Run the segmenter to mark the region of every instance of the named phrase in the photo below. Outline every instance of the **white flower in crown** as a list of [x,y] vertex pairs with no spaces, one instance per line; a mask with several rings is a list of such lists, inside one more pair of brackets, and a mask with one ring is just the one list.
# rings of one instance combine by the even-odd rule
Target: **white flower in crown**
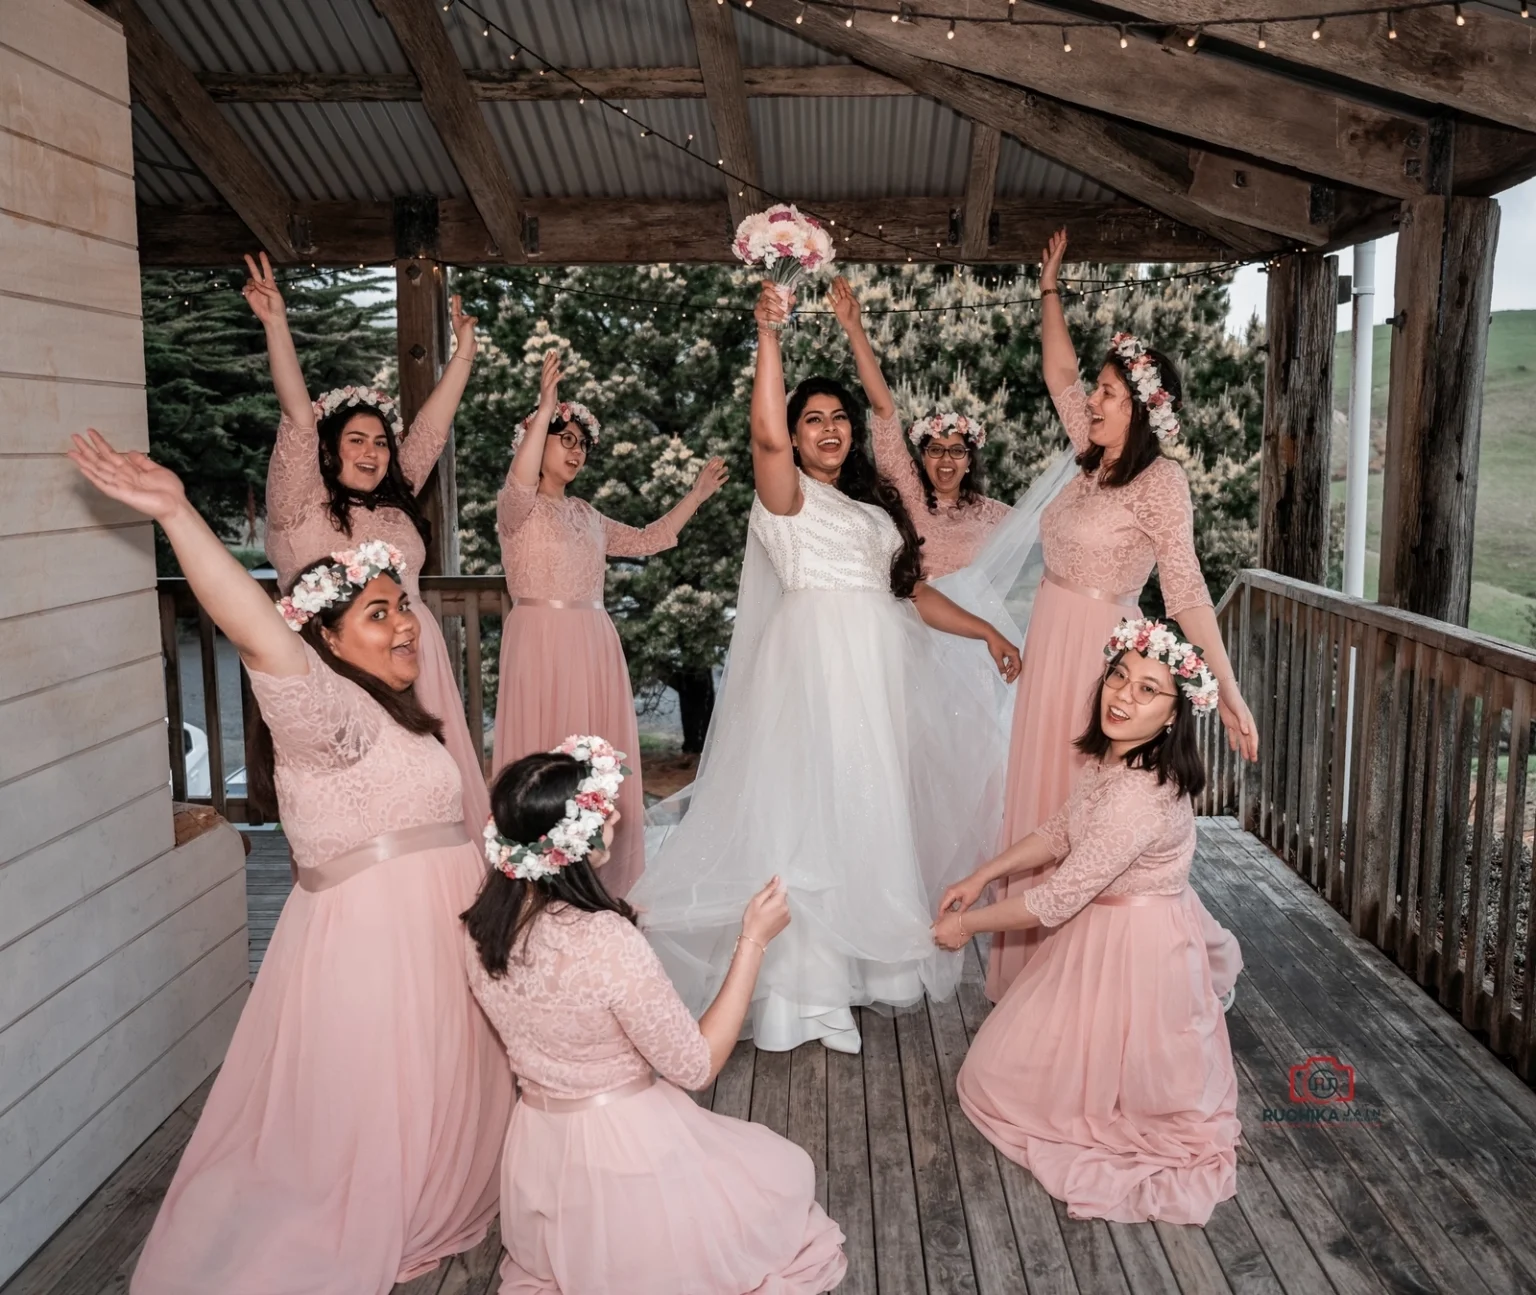
[[535,843],[513,843],[500,836],[493,817],[487,824],[483,832],[487,862],[508,876],[533,882],[553,875],[561,868],[588,857],[594,851],[601,849],[604,825],[616,810],[620,785],[630,771],[622,764],[625,756],[600,737],[573,734],[554,750],[571,756],[586,767],[573,798],[566,802],[564,817]]
[[1123,620],[1112,634],[1104,650],[1106,659],[1110,661],[1126,651],[1136,651],[1148,659],[1159,661],[1168,667],[1177,685],[1189,701],[1198,716],[1203,718],[1218,708],[1219,691],[1216,679],[1196,647],[1182,640],[1163,622],[1143,618]]
[[1122,332],[1114,335],[1111,341],[1111,351],[1124,362],[1134,387],[1134,395],[1148,410],[1149,424],[1160,441],[1166,443],[1179,435],[1180,422],[1173,408],[1173,398],[1162,385],[1160,368],[1141,341],[1133,334]]
[[948,411],[941,413],[935,413],[913,423],[907,434],[912,445],[920,447],[923,440],[929,437],[943,437],[953,434],[960,434],[973,449],[981,449],[986,443],[986,431],[982,424],[968,416]]
[[[563,401],[558,404],[555,417],[568,424],[574,423],[582,427],[591,443],[595,445],[600,439],[601,425],[590,409],[583,404],[573,401]],[[521,445],[529,425],[534,415],[530,415],[519,423],[513,438],[512,445],[514,452]]]
[[313,404],[313,410],[317,421],[343,408],[369,408],[378,413],[386,422],[397,439],[403,435],[403,425],[395,401],[385,393],[376,389],[350,385],[325,392]]
[[353,549],[332,553],[330,564],[316,567],[305,573],[288,595],[278,600],[277,606],[288,626],[297,633],[314,616],[338,602],[346,602],[380,574],[392,573],[397,582],[402,582],[409,567],[401,551],[385,540],[366,541]]

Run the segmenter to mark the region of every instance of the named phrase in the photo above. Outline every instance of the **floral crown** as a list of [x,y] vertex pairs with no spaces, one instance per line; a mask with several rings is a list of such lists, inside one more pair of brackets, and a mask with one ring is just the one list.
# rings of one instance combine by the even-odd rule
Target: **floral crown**
[[1134,394],[1147,408],[1152,429],[1159,440],[1166,443],[1179,435],[1180,422],[1174,410],[1174,397],[1163,387],[1160,367],[1139,338],[1129,333],[1121,332],[1114,335],[1111,341],[1111,352],[1124,363],[1131,379]]
[[[581,403],[572,401],[561,401],[557,408],[551,422],[557,419],[567,424],[575,423],[581,426],[586,433],[589,440],[595,445],[600,439],[601,425],[591,410]],[[521,444],[533,415],[529,415],[518,426],[512,442],[514,451]]]
[[317,422],[341,409],[353,407],[371,409],[380,415],[398,440],[403,434],[403,426],[396,402],[381,390],[350,386],[333,389],[321,395],[312,405]]
[[979,449],[986,444],[986,430],[978,421],[952,411],[931,414],[913,423],[908,432],[909,439],[913,445],[920,447],[925,438],[946,436],[957,433],[962,435],[972,449]]
[[1178,686],[1198,715],[1203,717],[1216,709],[1218,702],[1218,685],[1207,664],[1196,647],[1182,640],[1164,622],[1148,619],[1125,619],[1114,631],[1104,649],[1106,659],[1113,661],[1120,654],[1133,649],[1148,659],[1159,661],[1168,666]]
[[527,881],[538,881],[602,848],[602,835],[605,822],[616,810],[620,784],[631,771],[623,765],[624,753],[616,751],[607,741],[597,736],[572,735],[555,748],[553,752],[571,755],[586,768],[573,798],[566,802],[564,818],[532,844],[510,842],[500,835],[493,815],[488,821],[483,831],[485,856],[490,865],[511,878]]
[[408,567],[403,554],[394,546],[381,540],[363,542],[354,549],[332,553],[330,564],[315,567],[303,574],[289,594],[279,600],[277,606],[288,626],[297,633],[314,616],[338,602],[347,602],[378,575],[389,573],[401,583]]

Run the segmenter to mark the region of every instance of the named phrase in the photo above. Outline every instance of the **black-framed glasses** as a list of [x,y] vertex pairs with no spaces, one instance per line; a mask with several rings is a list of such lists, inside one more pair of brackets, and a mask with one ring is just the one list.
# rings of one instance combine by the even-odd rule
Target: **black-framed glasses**
[[567,450],[573,450],[579,448],[586,449],[585,437],[575,431],[567,430],[561,432],[558,439],[561,446]]
[[947,457],[958,462],[969,458],[971,451],[968,445],[963,444],[946,446],[935,442],[930,442],[923,450],[924,456],[935,461]]
[[1132,698],[1135,703],[1142,706],[1150,705],[1159,697],[1177,697],[1176,693],[1159,689],[1149,680],[1133,681],[1131,675],[1122,665],[1117,663],[1108,668],[1105,675],[1105,683],[1115,692],[1123,692],[1129,684]]

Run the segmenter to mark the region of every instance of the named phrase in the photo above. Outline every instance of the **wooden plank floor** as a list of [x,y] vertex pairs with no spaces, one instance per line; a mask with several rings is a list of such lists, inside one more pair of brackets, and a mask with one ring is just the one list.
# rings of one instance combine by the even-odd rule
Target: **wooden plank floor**
[[[861,1012],[865,1052],[854,1058],[809,1045],[789,1054],[761,1053],[742,1043],[701,1101],[722,1113],[763,1123],[803,1145],[816,1164],[818,1195],[847,1234],[847,1295],[1162,1295],[1394,1295],[1398,1292],[1491,1295],[1536,1293],[1536,1097],[1381,955],[1352,936],[1344,921],[1231,820],[1205,820],[1193,880],[1213,914],[1239,936],[1247,965],[1228,1021],[1238,1069],[1243,1126],[1238,1197],[1220,1206],[1207,1228],[1074,1221],[1022,1170],[993,1152],[956,1105],[953,1082],[968,1043],[988,1011],[975,952],[957,998],[893,1018]],[[151,1137],[0,1295],[100,1295],[122,1291],[206,1091],[206,1084]],[[1317,1054],[1355,1068],[1355,1122],[1303,1125],[1266,1119],[1264,1111],[1289,1108],[1290,1068]],[[276,834],[258,834],[249,860],[253,961],[260,955],[287,887],[287,856]],[[410,1295],[477,1295],[494,1290],[499,1247],[494,1235],[475,1251],[404,1287]]]

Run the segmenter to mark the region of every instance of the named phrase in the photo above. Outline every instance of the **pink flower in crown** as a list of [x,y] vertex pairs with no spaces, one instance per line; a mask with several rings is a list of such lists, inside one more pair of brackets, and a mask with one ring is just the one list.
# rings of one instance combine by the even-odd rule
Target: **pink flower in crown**
[[346,569],[346,578],[350,584],[361,586],[368,582],[368,569],[361,565],[349,565]]
[[1160,407],[1169,402],[1171,398],[1165,389],[1160,388],[1148,397],[1146,403],[1151,407],[1155,408]]
[[581,808],[601,813],[606,814],[610,807],[608,798],[601,791],[586,791],[577,793],[574,799],[576,804]]

